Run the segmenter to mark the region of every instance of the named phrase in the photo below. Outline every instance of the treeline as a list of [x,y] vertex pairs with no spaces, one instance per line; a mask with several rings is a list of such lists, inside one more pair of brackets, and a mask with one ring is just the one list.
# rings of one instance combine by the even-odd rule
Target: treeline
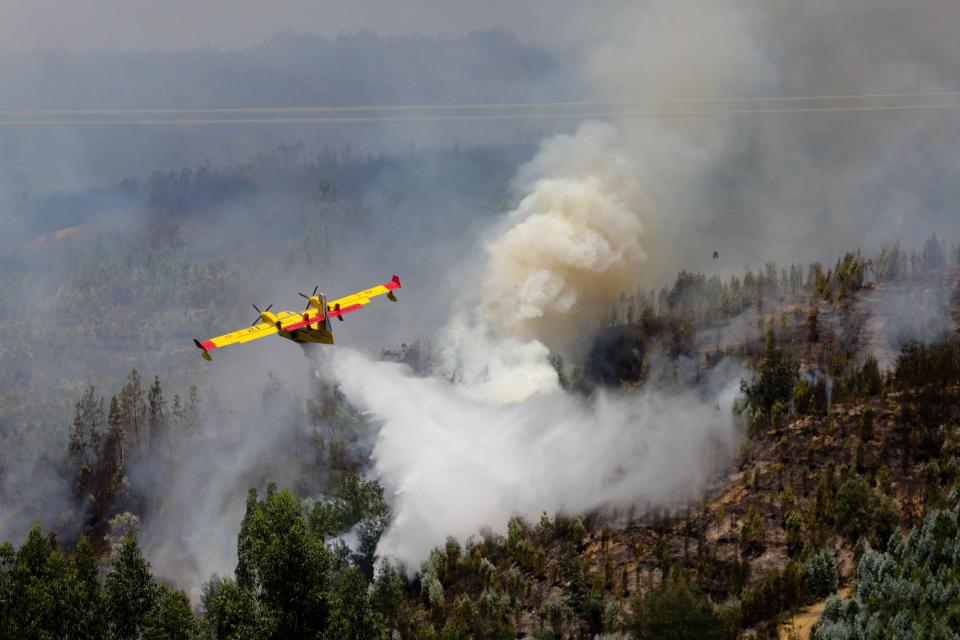
[[[535,613],[533,638],[555,640],[562,638],[626,637],[652,640],[665,637],[730,639],[787,611],[837,591],[838,571],[833,552],[808,546],[781,570],[774,571],[753,586],[748,586],[750,543],[744,541],[744,560],[732,562],[718,558],[716,547],[706,542],[700,530],[695,548],[688,551],[684,540],[684,558],[673,558],[669,548],[678,542],[664,534],[650,548],[638,543],[634,549],[636,565],[622,558],[615,562],[611,535],[603,528],[598,539],[588,536],[583,520],[558,516],[552,520],[544,514],[535,527],[516,517],[510,521],[506,537],[484,531],[480,540],[469,540],[464,546],[452,538],[431,553],[418,575],[421,607],[429,623],[427,634],[413,637],[466,638],[511,638],[530,627],[530,606]],[[659,565],[656,572],[641,576],[640,566],[652,556]],[[600,558],[591,558],[586,547],[599,543]]]
[[[184,400],[176,394],[168,401],[158,376],[147,387],[135,369],[109,403],[89,387],[77,402],[65,459],[79,522],[60,522],[66,534],[43,533],[37,524],[19,549],[8,543],[0,547],[0,637],[157,638],[355,638],[390,637],[376,617],[366,590],[374,583],[375,548],[391,517],[380,485],[362,476],[363,449],[355,442],[363,425],[337,392],[325,387],[303,404],[302,419],[319,428],[281,444],[274,456],[312,473],[296,473],[298,490],[315,498],[304,500],[270,486],[263,500],[251,489],[239,537],[236,577],[212,577],[205,587],[201,607],[195,612],[182,591],[153,577],[139,547],[137,530],[141,522],[157,524],[166,532],[176,531],[175,523],[156,523],[154,513],[164,513],[165,496],[179,474],[191,472],[179,462],[189,448],[203,451],[212,438],[228,449],[230,435],[205,425],[198,391],[192,387]],[[402,606],[408,582],[387,564],[377,575],[390,611]],[[264,403],[275,420],[295,402],[276,380],[264,393]],[[351,548],[343,541],[348,530],[357,543]],[[111,558],[106,568],[99,562],[102,557]]]
[[771,261],[758,271],[747,270],[742,277],[734,275],[725,281],[716,276],[680,271],[673,285],[650,291],[640,290],[631,295],[622,293],[617,304],[610,309],[606,322],[612,325],[671,321],[686,323],[688,331],[734,317],[749,309],[762,313],[773,304],[800,297],[836,301],[852,294],[872,283],[893,281],[916,276],[951,263],[960,264],[960,244],[949,250],[936,235],[932,234],[920,251],[902,249],[899,242],[886,244],[875,258],[866,258],[858,252],[847,253],[838,258],[834,266],[828,268],[818,262],[809,265],[791,264],[784,268]]
[[[67,455],[75,498],[86,508],[77,545],[63,545],[35,528],[19,550],[6,544],[0,554],[0,623],[13,634],[68,636],[78,618],[48,612],[99,610],[101,637],[200,638],[293,637],[392,638],[509,638],[533,625],[538,639],[624,634],[639,638],[680,637],[730,638],[747,629],[772,638],[779,615],[837,590],[836,542],[852,546],[864,541],[881,552],[910,510],[897,505],[919,464],[928,508],[944,505],[944,493],[958,483],[960,346],[954,339],[932,344],[907,343],[888,372],[872,356],[860,361],[838,352],[827,371],[801,371],[798,354],[826,330],[808,316],[804,322],[805,344],[793,344],[787,327],[765,322],[752,378],[743,382],[741,413],[748,422],[750,439],[744,446],[743,474],[754,501],[739,515],[714,512],[715,523],[691,520],[682,533],[668,524],[654,525],[649,544],[636,545],[633,567],[618,554],[608,532],[590,538],[585,521],[559,516],[531,524],[514,518],[503,537],[488,531],[462,543],[453,539],[434,551],[414,578],[375,555],[376,544],[389,522],[389,510],[378,483],[365,479],[348,437],[296,443],[332,471],[327,479],[299,484],[296,493],[320,496],[315,502],[269,488],[264,498],[251,492],[238,541],[238,565],[233,577],[214,577],[206,586],[200,608],[192,612],[182,593],[151,578],[134,534],[118,535],[132,521],[116,517],[128,512],[149,515],[126,471],[139,461],[157,462],[163,471],[178,442],[194,443],[205,434],[197,391],[168,399],[157,376],[148,385],[134,371],[109,402],[90,387],[77,402]],[[344,418],[343,400],[330,390],[306,404],[306,417],[317,424]],[[751,563],[779,544],[771,530],[783,531],[787,561],[760,580],[750,579]],[[858,286],[856,260],[843,258],[824,281],[847,287]],[[142,594],[133,605],[109,594],[109,575],[137,576],[138,591],[124,582],[125,591]],[[415,343],[383,356],[417,365],[429,365],[429,348]],[[707,527],[729,524],[736,551],[733,557],[719,554],[720,542],[707,541]],[[109,550],[114,560],[91,581],[84,556]],[[771,447],[777,454],[773,464],[752,466],[751,447]],[[42,603],[21,616],[18,594],[32,589]],[[810,437],[796,442],[790,430],[795,423],[812,424]],[[290,405],[290,398],[273,388],[275,406]],[[356,534],[356,544],[348,548],[341,538],[346,530]],[[641,576],[640,563],[654,561],[656,572]],[[80,608],[70,598],[84,593]],[[161,630],[153,621],[170,620]]]
[[[154,170],[142,176],[130,175],[113,184],[101,185],[69,193],[57,192],[32,196],[17,203],[29,224],[25,231],[37,235],[86,223],[105,213],[116,214],[121,222],[135,215],[148,221],[144,229],[153,245],[166,241],[171,219],[184,227],[177,241],[192,245],[187,228],[199,230],[226,215],[256,223],[263,208],[271,210],[270,225],[255,225],[255,231],[272,240],[281,232],[291,237],[317,215],[317,201],[339,197],[337,207],[326,207],[324,225],[338,232],[348,232],[370,214],[360,203],[360,196],[373,190],[395,202],[428,188],[426,176],[435,184],[444,184],[447,190],[454,190],[463,202],[483,201],[494,210],[500,203],[492,187],[508,183],[512,171],[532,152],[533,144],[513,143],[490,146],[457,146],[445,149],[416,148],[390,154],[357,152],[346,145],[311,151],[302,143],[280,145],[237,162],[215,164],[209,161],[165,170]],[[202,245],[212,241],[206,233]]]
[[108,571],[102,576],[94,548],[86,536],[81,537],[70,554],[66,555],[59,549],[55,533],[45,534],[36,525],[18,549],[8,542],[0,546],[0,638],[67,638],[79,640],[122,639],[183,640],[204,638],[192,613],[189,600],[183,591],[154,580],[139,548],[137,534],[131,531],[126,534],[116,550]]
[[91,541],[84,535],[67,556],[58,547],[56,536],[34,527],[19,550],[9,543],[0,546],[0,637],[62,638],[100,640],[247,640],[251,638],[353,638],[389,638],[392,627],[406,632],[418,624],[411,616],[405,600],[406,581],[386,562],[375,579],[338,546],[329,544],[306,516],[303,502],[288,492],[269,490],[263,501],[252,491],[238,539],[238,560],[235,578],[213,577],[205,586],[197,616],[184,592],[155,578],[139,547],[137,531],[128,531],[114,550],[107,570],[103,576]]
[[[107,401],[91,385],[76,402],[65,452],[52,461],[69,483],[75,517],[62,522],[68,542],[81,532],[90,536],[96,549],[101,549],[124,518],[149,519],[153,511],[163,511],[165,493],[182,477],[196,475],[199,456],[208,456],[207,463],[212,464],[249,436],[247,428],[216,403],[203,412],[198,388],[191,386],[185,396],[167,397],[159,375],[148,386],[134,368],[120,390]],[[262,411],[285,435],[276,441],[274,455],[290,468],[303,472],[298,479],[298,490],[318,497],[311,516],[332,536],[359,525],[376,531],[376,539],[384,528],[382,498],[375,485],[362,480],[362,469],[369,452],[361,434],[367,422],[334,390],[322,384],[308,400],[293,398],[274,375],[262,395]],[[258,484],[271,467],[258,462],[248,470],[238,470],[238,482]],[[249,416],[255,424],[261,418]]]
[[538,640],[622,633],[642,640],[666,637],[729,638],[779,612],[836,590],[836,563],[831,554],[821,551],[772,575],[755,587],[736,591],[737,596],[718,608],[698,585],[699,576],[669,562],[658,583],[634,584],[630,597],[627,570],[618,575],[607,560],[601,572],[592,571],[583,553],[587,530],[579,519],[545,517],[533,528],[514,518],[505,538],[488,533],[463,545],[453,539],[433,552],[413,581],[387,559],[379,562],[375,572],[362,542],[356,551],[348,550],[326,526],[328,518],[316,516],[317,504],[271,488],[262,499],[251,490],[238,537],[238,563],[233,577],[213,577],[204,587],[200,605],[194,610],[183,591],[154,577],[140,550],[136,530],[127,531],[115,544],[108,567],[101,567],[89,538],[83,535],[69,554],[59,549],[56,536],[34,527],[19,550],[9,543],[0,546],[0,628],[2,637],[31,637],[187,639],[310,638],[385,639],[398,637],[420,640],[468,638],[504,639],[516,637],[532,592],[544,581],[562,586],[557,596],[543,597],[536,610]]
[[[388,638],[397,632],[404,638],[510,638],[529,625],[525,619],[533,605],[537,638],[592,637],[598,634],[622,634],[637,638],[683,637],[732,638],[747,628],[771,638],[779,615],[837,590],[837,563],[830,549],[833,532],[853,544],[862,539],[882,549],[899,524],[898,508],[890,497],[889,474],[851,464],[829,464],[809,493],[782,471],[778,501],[789,557],[787,564],[751,584],[749,563],[769,546],[769,519],[755,507],[747,512],[738,529],[739,561],[722,560],[701,529],[692,531],[695,543],[682,559],[675,557],[672,527],[664,526],[653,545],[636,548],[638,556],[656,558],[659,578],[644,577],[615,558],[610,536],[600,534],[598,562],[587,555],[588,529],[581,519],[543,517],[534,527],[515,517],[502,537],[487,531],[463,544],[453,539],[433,552],[412,581],[396,566],[375,557],[376,542],[390,519],[380,486],[349,471],[339,475],[327,497],[315,502],[269,488],[264,498],[251,491],[238,539],[238,562],[234,577],[214,577],[206,584],[200,608],[193,612],[183,593],[152,578],[132,532],[114,541],[112,560],[106,571],[89,571],[94,545],[84,536],[69,554],[57,549],[56,540],[35,529],[19,550],[7,543],[0,554],[0,617],[8,632],[21,635],[26,627],[59,637],[82,625],[97,631],[76,637],[212,638],[289,637]],[[189,424],[188,409],[162,411],[161,390],[152,392],[132,377],[110,405],[122,438],[115,438],[124,456],[161,451],[165,433]],[[859,400],[915,393],[933,385],[956,389],[957,371],[941,364],[959,354],[954,344],[906,348],[895,370],[882,374],[879,392],[863,386]],[[928,463],[931,506],[958,477],[954,463]],[[860,413],[856,439],[877,450],[881,434],[877,416],[868,409]],[[95,394],[88,391],[76,406],[78,433],[90,433],[88,417],[101,414]],[[350,549],[338,537],[350,528],[358,532],[358,543]],[[800,464],[785,447],[782,460],[792,469]],[[821,415],[824,431],[839,433],[831,418]],[[20,598],[27,593],[38,599],[27,609]],[[158,429],[155,420],[162,414],[173,421]],[[758,472],[753,474],[756,492],[762,490]],[[558,586],[558,591],[541,591],[544,584]],[[775,343],[766,357],[774,360]]]

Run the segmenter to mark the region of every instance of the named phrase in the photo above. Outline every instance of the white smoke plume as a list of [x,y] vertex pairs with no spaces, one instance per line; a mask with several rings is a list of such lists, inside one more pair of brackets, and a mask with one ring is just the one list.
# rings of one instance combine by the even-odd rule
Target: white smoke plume
[[499,405],[464,397],[451,383],[440,378],[414,378],[401,364],[374,362],[355,351],[341,348],[333,352],[331,367],[347,397],[367,409],[382,424],[373,452],[376,474],[393,499],[394,520],[379,544],[378,553],[399,559],[410,569],[416,569],[432,549],[452,534],[463,541],[486,525],[502,532],[512,514],[535,519],[543,512],[577,514],[608,506],[645,505],[696,498],[711,475],[735,448],[737,433],[730,408],[737,391],[735,375],[720,376],[727,383],[701,396],[692,392],[674,396],[648,392],[637,395],[600,394],[590,402],[564,393],[535,396],[522,402]]

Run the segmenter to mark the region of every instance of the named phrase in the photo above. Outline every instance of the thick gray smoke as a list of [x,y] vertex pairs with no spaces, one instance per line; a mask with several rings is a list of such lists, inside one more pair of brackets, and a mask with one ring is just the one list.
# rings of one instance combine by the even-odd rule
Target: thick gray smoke
[[[678,269],[712,270],[712,251],[720,251],[720,268],[728,273],[769,261],[832,262],[835,256],[858,247],[871,254],[893,239],[918,247],[933,230],[951,242],[956,240],[955,203],[958,196],[949,168],[958,161],[955,108],[901,111],[846,111],[807,113],[745,113],[740,115],[630,118],[617,122],[621,144],[636,167],[651,213],[646,228],[658,241],[645,247],[650,257],[645,274],[665,278]],[[691,1],[638,3],[602,20],[608,29],[602,42],[585,55],[585,74],[598,94],[656,99],[677,99],[682,102],[651,105],[638,111],[762,111],[769,108],[928,105],[956,102],[955,96],[902,99],[788,101],[749,99],[767,96],[820,96],[956,91],[955,69],[960,57],[948,34],[960,25],[960,5],[930,0],[905,5],[895,1],[805,2]],[[684,103],[692,97],[720,100]]]

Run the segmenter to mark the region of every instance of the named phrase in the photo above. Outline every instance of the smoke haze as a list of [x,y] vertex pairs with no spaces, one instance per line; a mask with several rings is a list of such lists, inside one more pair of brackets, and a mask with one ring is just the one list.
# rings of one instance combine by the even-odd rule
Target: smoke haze
[[[64,283],[128,274],[130,257],[88,271],[66,258],[0,284],[2,335],[21,336],[26,318],[71,318],[46,336],[25,336],[32,352],[0,346],[4,378],[25,379],[15,398],[54,395],[61,406],[77,392],[69,377],[134,366],[182,381],[199,380],[236,414],[211,427],[209,442],[183,451],[162,512],[144,522],[144,542],[151,561],[195,586],[213,571],[229,572],[245,489],[269,479],[292,483],[307,464],[270,455],[308,433],[299,417],[258,402],[270,369],[291,390],[290,405],[308,396],[308,364],[293,345],[270,343],[219,356],[212,369],[193,367],[192,331],[218,332],[252,302],[306,288],[322,278],[333,293],[359,289],[396,271],[405,279],[400,305],[349,319],[320,369],[333,372],[348,397],[381,424],[373,449],[373,469],[393,495],[396,519],[380,548],[414,566],[449,533],[465,539],[483,525],[503,528],[510,515],[680,501],[697,496],[720,457],[737,441],[729,408],[740,372],[731,365],[694,396],[648,391],[634,396],[603,394],[587,402],[563,392],[550,354],[578,357],[588,347],[587,337],[622,291],[659,286],[679,268],[730,273],[768,261],[827,261],[858,246],[869,252],[896,238],[915,247],[934,230],[951,243],[957,237],[960,150],[956,110],[622,118],[586,123],[482,124],[210,129],[0,130],[0,220],[11,243],[82,225],[93,235],[183,219],[188,249],[198,255],[236,258],[238,267],[215,285],[225,304],[202,315],[211,291],[178,298],[189,278],[165,274],[135,310],[125,288],[93,288],[90,300],[59,295]],[[115,108],[148,106],[307,105],[489,102],[560,99],[703,99],[956,91],[960,6],[941,1],[765,2],[723,0],[688,2],[536,3],[511,24],[503,3],[458,14],[368,4],[346,17],[323,14],[322,36],[287,32],[251,45],[297,19],[264,23],[262,14],[230,12],[229,29],[208,16],[174,38],[183,20],[139,23],[105,44],[95,29],[72,41],[50,25],[78,25],[45,3],[4,23],[6,46],[21,51],[62,47],[96,53],[8,53],[0,56],[4,108]],[[0,429],[7,460],[0,473],[0,498],[36,491],[35,505],[70,504],[68,480],[51,476],[39,451],[66,447],[63,412]],[[239,196],[207,202],[189,190],[169,202],[155,198],[185,163],[210,176],[210,163],[259,158],[216,175]],[[349,348],[378,348],[431,337],[442,354],[442,375],[425,379]],[[306,177],[304,167],[333,176],[347,205],[311,216],[317,174]],[[309,164],[310,155],[349,147],[359,157],[384,153],[393,161]],[[20,536],[38,514],[0,505],[1,536]],[[335,241],[323,247],[323,263],[290,265],[297,256],[320,254],[306,239],[317,220]],[[123,331],[104,334],[90,302],[123,308]],[[115,51],[135,45],[167,50],[210,41],[239,50],[207,48],[167,54]],[[92,351],[120,342],[129,348],[115,361]],[[735,101],[688,106],[693,110],[754,107]],[[354,27],[417,35],[332,34]],[[450,36],[436,34],[490,28],[490,20],[514,28]],[[124,176],[143,180],[141,190],[114,188]],[[460,150],[460,145],[491,144],[490,151]],[[422,149],[441,149],[431,161],[416,155]],[[260,263],[276,252],[284,265]],[[262,161],[279,144],[279,161]],[[259,181],[266,165],[277,179]],[[906,332],[926,333],[935,320]],[[767,100],[755,108],[792,104]]]

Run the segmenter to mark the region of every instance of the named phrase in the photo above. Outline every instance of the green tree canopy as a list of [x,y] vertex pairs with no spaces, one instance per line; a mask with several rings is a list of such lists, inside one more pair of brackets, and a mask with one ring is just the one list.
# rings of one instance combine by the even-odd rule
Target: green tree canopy
[[630,627],[635,637],[641,640],[726,640],[731,637],[707,596],[694,585],[688,585],[681,577],[670,580],[660,588],[650,590],[646,594],[634,598]]

